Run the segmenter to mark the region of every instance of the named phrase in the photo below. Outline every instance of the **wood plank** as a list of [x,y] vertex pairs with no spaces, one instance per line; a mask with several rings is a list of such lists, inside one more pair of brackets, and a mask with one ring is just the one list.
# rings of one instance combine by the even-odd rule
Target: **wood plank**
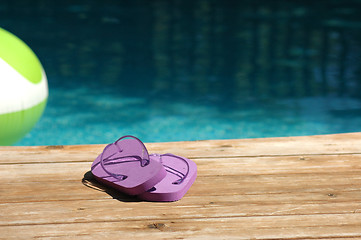
[[[361,203],[360,198],[351,193],[346,192],[334,197],[327,196],[327,194],[296,193],[294,197],[289,197],[289,194],[270,194],[269,200],[265,194],[255,195],[219,196],[211,198],[200,197],[190,194],[185,201],[174,203],[156,203],[140,202],[135,199],[126,198],[116,201],[110,198],[86,199],[62,201],[51,201],[12,203],[6,203],[0,204],[1,214],[3,217],[0,221],[0,226],[6,226],[30,224],[45,224],[70,223],[81,220],[84,222],[93,221],[150,220],[148,219],[159,220],[169,219],[167,220],[202,218],[222,218],[268,216],[313,215],[326,214],[348,214],[361,213]],[[307,199],[307,197],[312,197],[312,199]]]
[[[207,190],[211,187],[216,193],[225,194],[242,191],[241,193],[245,195],[245,190],[252,190],[252,194],[260,191],[277,192],[281,191],[277,187],[281,189],[287,189],[287,191],[296,190],[304,188],[310,191],[329,190],[337,191],[336,186],[343,190],[348,188],[353,189],[355,185],[361,181],[361,168],[359,164],[361,161],[361,155],[326,156],[322,155],[303,160],[293,156],[277,157],[272,157],[217,159],[194,159],[198,166],[198,171],[199,175],[195,187],[198,182],[202,183],[202,188],[196,193],[199,194],[213,194]],[[0,202],[7,201],[18,201],[22,200],[31,202],[31,198],[40,198],[46,200],[45,196],[57,196],[58,199],[62,194],[69,199],[67,190],[72,190],[76,193],[71,196],[79,199],[78,194],[84,194],[82,191],[84,186],[81,184],[81,180],[90,169],[90,163],[47,163],[25,164],[0,165],[0,174],[2,178],[3,185],[0,189],[5,193]],[[40,193],[35,195],[29,194],[29,191],[35,191]],[[9,173],[9,172],[22,173],[18,176]],[[224,181],[230,184],[224,185],[219,181]],[[59,191],[60,187],[66,191]]]
[[92,238],[97,239],[108,237],[115,239],[137,239],[144,238],[167,239],[315,239],[317,235],[318,239],[329,238],[335,239],[340,238],[352,238],[357,239],[361,238],[361,214],[323,214],[319,215],[277,216],[261,217],[244,217],[222,218],[204,218],[154,221],[154,219],[129,221],[125,219],[120,221],[81,222],[49,224],[34,224],[14,226],[8,226],[0,227],[1,235],[4,239],[28,239],[32,238],[41,239],[61,238],[59,239],[87,239]]
[[[297,173],[321,173],[344,172],[351,172],[361,170],[360,162],[361,160],[361,154],[343,155],[317,155],[308,157],[290,156],[266,157],[250,157],[228,158],[207,158],[197,159],[191,158],[197,163],[198,171],[202,175],[241,175],[264,174]],[[63,163],[56,162],[52,163],[18,164],[0,164],[0,174],[2,174],[2,181],[9,179],[12,181],[26,181],[29,179],[35,180],[39,179],[52,180],[60,176],[62,180],[77,179],[90,170],[91,162],[65,162]],[[5,174],[10,172],[21,173],[17,176],[12,174]],[[33,179],[35,175],[36,179]]]
[[[303,156],[333,154],[361,154],[361,133],[349,133],[345,134],[324,135],[299,137],[256,139],[191,141],[185,142],[146,143],[146,146],[150,153],[163,153],[170,152],[175,154],[184,155],[190,158],[230,157],[251,156],[268,156],[291,155]],[[93,161],[106,145],[102,144],[100,145],[80,145],[58,146],[13,147],[0,147],[0,164],[43,162],[72,162]]]
[[17,147],[0,147],[0,175],[2,180],[0,186],[0,239],[59,238],[63,239],[102,238],[111,238],[128,239],[149,237],[157,239],[179,238],[186,239],[300,239],[308,238],[317,239],[361,239],[361,147],[361,133],[334,135],[286,138],[200,141],[196,142],[150,143],[146,145],[153,152],[171,152],[189,157],[198,164],[198,178],[184,198],[177,202],[165,203],[144,202],[119,193],[96,182],[89,173],[91,163],[105,145]]

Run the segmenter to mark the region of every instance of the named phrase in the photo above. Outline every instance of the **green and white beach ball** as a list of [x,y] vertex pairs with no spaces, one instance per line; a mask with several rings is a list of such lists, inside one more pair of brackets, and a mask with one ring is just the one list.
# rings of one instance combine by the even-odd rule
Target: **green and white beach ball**
[[10,145],[15,143],[27,134],[40,118],[45,108],[48,96],[48,87],[46,75],[39,60],[31,49],[21,40],[14,35],[5,30],[0,27],[0,145]]

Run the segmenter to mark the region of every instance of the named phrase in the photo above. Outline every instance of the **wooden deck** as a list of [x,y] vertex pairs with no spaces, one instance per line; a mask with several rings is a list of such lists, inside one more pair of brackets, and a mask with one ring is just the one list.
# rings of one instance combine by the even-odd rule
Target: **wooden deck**
[[185,156],[195,161],[198,166],[198,178],[186,195],[180,201],[167,203],[142,202],[115,192],[96,183],[89,172],[91,163],[105,145],[18,147],[0,147],[0,239],[91,239],[264,239],[361,239],[361,133],[301,137],[234,140],[157,143],[146,144],[150,153],[164,153],[169,152]]

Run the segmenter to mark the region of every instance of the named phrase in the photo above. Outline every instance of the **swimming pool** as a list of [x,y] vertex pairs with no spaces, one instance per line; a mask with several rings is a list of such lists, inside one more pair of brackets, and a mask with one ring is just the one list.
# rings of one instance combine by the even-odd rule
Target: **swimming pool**
[[147,142],[311,135],[361,131],[361,60],[361,3],[357,1],[256,1],[217,1],[207,0],[185,1],[109,1],[66,1],[54,3],[43,0],[32,2],[23,0],[0,2],[0,25],[23,39],[38,55],[48,76],[50,96],[45,113],[33,130],[16,145],[90,144],[111,142],[123,135],[132,134]]

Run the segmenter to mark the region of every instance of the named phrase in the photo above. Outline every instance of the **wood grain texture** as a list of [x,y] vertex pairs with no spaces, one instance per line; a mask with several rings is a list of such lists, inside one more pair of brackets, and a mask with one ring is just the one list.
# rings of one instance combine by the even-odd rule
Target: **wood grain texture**
[[106,145],[15,147],[0,147],[0,239],[131,239],[140,238],[163,239],[361,239],[361,133],[282,138],[229,140],[158,143],[146,143],[149,152],[165,153],[169,152],[188,157],[198,164],[198,176],[196,181],[188,192],[180,201],[167,203],[146,202],[124,195],[97,183],[89,172],[91,163]]

